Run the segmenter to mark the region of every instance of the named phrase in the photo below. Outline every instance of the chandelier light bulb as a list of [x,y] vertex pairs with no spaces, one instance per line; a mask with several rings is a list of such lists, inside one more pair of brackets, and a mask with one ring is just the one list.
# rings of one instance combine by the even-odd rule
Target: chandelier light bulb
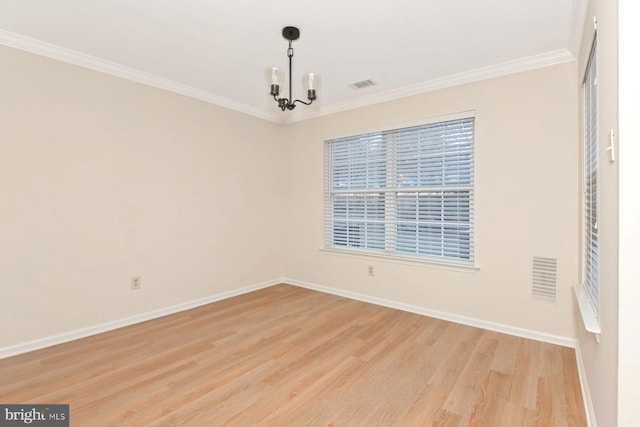
[[281,70],[275,67],[272,68],[271,79],[271,84],[280,86],[282,83],[284,76],[284,72]]
[[310,90],[316,90],[317,88],[317,84],[316,77],[314,73],[309,73],[307,76],[307,89]]

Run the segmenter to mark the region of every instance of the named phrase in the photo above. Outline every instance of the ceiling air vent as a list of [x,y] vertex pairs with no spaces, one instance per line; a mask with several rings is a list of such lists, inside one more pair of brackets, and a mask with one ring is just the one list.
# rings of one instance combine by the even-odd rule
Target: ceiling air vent
[[532,294],[533,298],[554,302],[556,301],[556,285],[557,259],[553,258],[537,257],[533,257],[532,276]]
[[377,83],[370,79],[360,81],[347,85],[353,89],[362,89],[371,86],[376,85]]

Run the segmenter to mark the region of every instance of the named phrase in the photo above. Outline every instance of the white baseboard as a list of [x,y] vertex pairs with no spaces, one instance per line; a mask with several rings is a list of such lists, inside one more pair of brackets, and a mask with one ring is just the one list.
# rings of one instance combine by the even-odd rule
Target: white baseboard
[[595,411],[593,405],[588,385],[586,371],[583,361],[580,345],[578,341],[575,349],[577,365],[583,399],[588,427],[596,427],[597,423],[595,415]]
[[90,336],[138,323],[172,314],[243,294],[272,286],[276,284],[282,283],[280,279],[277,279],[225,292],[167,307],[121,319],[63,333],[11,346],[0,348],[0,359],[36,350]]
[[358,293],[318,285],[290,278],[283,277],[257,284],[160,309],[117,320],[11,346],[0,348],[0,359],[79,339],[172,314],[272,286],[277,284],[284,283],[360,301],[458,323],[533,340],[574,348],[576,353],[576,359],[588,425],[592,427],[596,427],[596,419],[586,378],[586,373],[578,340],[481,320],[411,305]]
[[589,427],[596,427],[596,419],[588,386],[586,373],[581,354],[579,342],[577,339],[559,336],[526,329],[467,317],[425,308],[406,304],[353,292],[318,285],[285,277],[281,281],[288,284],[348,298],[391,308],[467,325],[515,336],[571,348],[575,350],[577,366],[587,421]]
[[301,287],[365,302],[409,312],[461,324],[534,340],[572,348],[576,348],[578,343],[576,339],[565,337],[487,321],[477,319],[406,304],[395,301],[329,287],[322,286],[290,278],[284,277],[281,282]]
[[[579,349],[578,341],[574,339],[472,318],[406,304],[391,300],[319,285],[290,278],[283,277],[257,284],[160,309],[125,318],[59,334],[11,346],[0,348],[0,359],[55,345],[157,318],[172,314],[243,294],[275,285],[281,283],[285,283],[326,293],[387,307],[493,331],[577,349],[577,354]],[[579,366],[582,366],[581,360]]]

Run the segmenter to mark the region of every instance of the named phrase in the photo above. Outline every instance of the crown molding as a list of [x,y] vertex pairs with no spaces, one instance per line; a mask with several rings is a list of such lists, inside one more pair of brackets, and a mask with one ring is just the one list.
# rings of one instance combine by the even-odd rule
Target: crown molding
[[369,96],[327,106],[316,111],[297,112],[291,115],[287,123],[299,121],[368,106],[434,91],[493,78],[563,63],[574,61],[575,57],[567,48],[557,50],[484,67],[431,80],[424,82],[374,94]]
[[254,107],[149,73],[38,40],[0,29],[0,44],[118,77],[185,96],[276,123],[290,123],[368,106],[473,82],[576,60],[574,56],[568,49],[561,49],[447,76],[416,84],[314,109],[293,112],[285,116]]
[[253,116],[270,121],[279,123],[283,120],[274,114],[214,94],[149,73],[59,46],[0,29],[0,44],[21,50],[107,74],[178,94]]

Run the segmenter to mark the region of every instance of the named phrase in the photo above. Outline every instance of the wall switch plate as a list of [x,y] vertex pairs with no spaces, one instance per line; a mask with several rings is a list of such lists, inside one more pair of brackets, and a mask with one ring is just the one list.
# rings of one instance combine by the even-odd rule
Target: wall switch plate
[[139,276],[133,276],[131,280],[131,289],[133,290],[137,290],[141,288],[141,277]]

